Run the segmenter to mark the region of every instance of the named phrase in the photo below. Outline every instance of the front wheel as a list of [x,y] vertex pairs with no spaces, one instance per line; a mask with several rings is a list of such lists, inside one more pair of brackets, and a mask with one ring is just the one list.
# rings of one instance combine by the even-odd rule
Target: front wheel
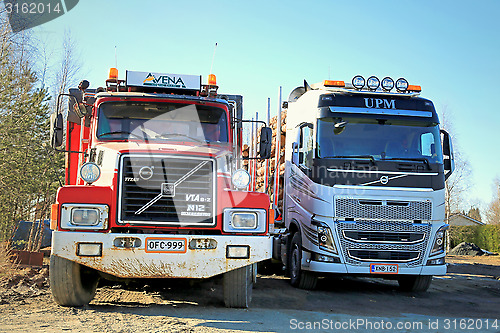
[[50,264],[49,275],[51,291],[55,301],[60,305],[65,306],[71,306],[78,307],[88,304],[95,297],[99,277],[97,273],[91,269],[72,261],[56,256],[52,255],[50,259]]
[[292,239],[289,258],[290,280],[292,286],[308,290],[312,290],[316,288],[318,278],[314,273],[302,270],[301,267],[302,256],[301,237],[300,233],[296,232],[293,236]]
[[247,266],[243,267],[224,273],[223,278],[223,290],[225,306],[229,308],[248,308],[252,298],[252,294],[254,274],[254,268],[252,264]]
[[405,291],[416,292],[424,292],[428,290],[432,281],[432,276],[426,275],[421,275],[417,276],[411,275],[403,275],[398,278],[398,282],[401,290]]

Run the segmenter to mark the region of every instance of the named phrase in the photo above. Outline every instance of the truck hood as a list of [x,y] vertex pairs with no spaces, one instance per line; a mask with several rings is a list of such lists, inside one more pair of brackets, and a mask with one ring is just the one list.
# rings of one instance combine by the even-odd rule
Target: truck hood
[[229,143],[219,145],[213,144],[196,144],[160,143],[146,143],[129,141],[131,142],[111,142],[99,143],[95,146],[97,154],[100,150],[114,152],[117,154],[130,153],[171,154],[201,155],[215,157],[229,153],[231,148]]

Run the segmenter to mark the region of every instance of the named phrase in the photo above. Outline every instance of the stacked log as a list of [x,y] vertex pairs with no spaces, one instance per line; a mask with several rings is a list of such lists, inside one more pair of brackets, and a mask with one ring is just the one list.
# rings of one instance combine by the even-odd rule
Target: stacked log
[[[266,173],[266,160],[256,160],[255,164],[250,160],[246,160],[243,162],[244,168],[248,170],[252,175],[251,168],[254,164],[256,168],[256,183],[255,190],[261,192],[265,192],[269,194],[272,200],[274,200],[274,179],[276,163],[276,136],[280,134],[280,150],[278,155],[280,164],[279,169],[279,181],[278,206],[281,208],[283,196],[283,189],[285,165],[284,162],[286,130],[286,110],[281,112],[281,126],[278,126],[276,116],[271,118],[269,126],[272,130],[273,134],[273,138],[271,152],[271,157],[268,161],[268,169]],[[243,157],[248,157],[250,154],[250,147],[246,143],[243,147]],[[260,138],[260,130],[259,128],[256,138]],[[265,188],[266,182],[266,174],[267,176],[267,188]],[[281,130],[279,134],[277,130]]]

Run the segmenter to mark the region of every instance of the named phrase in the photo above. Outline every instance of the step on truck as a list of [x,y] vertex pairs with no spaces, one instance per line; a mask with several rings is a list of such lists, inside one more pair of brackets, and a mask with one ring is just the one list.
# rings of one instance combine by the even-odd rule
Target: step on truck
[[446,275],[444,239],[448,226],[445,222],[445,181],[455,169],[450,135],[440,128],[437,114],[432,101],[419,97],[421,86],[410,85],[403,77],[397,80],[387,77],[381,81],[373,76],[366,80],[361,76],[355,76],[351,83],[329,80],[311,86],[306,83],[292,91],[287,102],[283,103],[287,116],[286,133],[284,189],[283,205],[279,208],[284,226],[274,238],[273,258],[283,262],[294,286],[307,289],[315,288],[319,275],[332,273],[397,279],[402,290],[423,291],[428,289],[433,275]]
[[[207,84],[202,84],[202,76],[126,71],[126,80],[120,80],[116,69],[111,69],[105,88],[90,89],[88,81],[83,80],[77,88],[58,97],[58,112],[54,114],[51,142],[54,149],[66,152],[65,185],[59,188],[51,213],[52,249],[50,264],[50,285],[55,301],[63,306],[83,306],[93,299],[99,279],[185,278],[200,279],[222,275],[224,299],[226,307],[248,307],[256,274],[257,263],[271,257],[272,240],[268,230],[273,218],[267,194],[246,191],[249,180],[248,172],[241,169],[242,114],[242,95],[219,95],[215,76],[210,73]],[[259,158],[269,158],[272,132],[265,126],[260,135]],[[65,99],[70,103],[66,118],[59,109]]]

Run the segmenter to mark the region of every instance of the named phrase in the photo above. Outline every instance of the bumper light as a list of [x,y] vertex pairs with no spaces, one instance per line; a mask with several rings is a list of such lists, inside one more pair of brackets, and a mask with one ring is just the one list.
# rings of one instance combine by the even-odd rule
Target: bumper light
[[340,259],[337,257],[336,257],[325,255],[314,253],[313,252],[311,259],[311,260],[321,262],[336,263],[340,263]]
[[208,249],[216,249],[217,245],[217,241],[214,239],[204,238],[200,238],[202,239],[192,239],[189,243],[189,248],[193,250]]
[[445,263],[445,257],[441,257],[443,258],[432,259],[427,261],[427,266],[438,265],[444,265]]
[[246,245],[228,245],[226,249],[226,257],[230,259],[249,259],[250,255],[250,246]]
[[102,243],[78,243],[77,246],[77,255],[80,256],[94,256],[92,257],[98,256],[102,256]]

